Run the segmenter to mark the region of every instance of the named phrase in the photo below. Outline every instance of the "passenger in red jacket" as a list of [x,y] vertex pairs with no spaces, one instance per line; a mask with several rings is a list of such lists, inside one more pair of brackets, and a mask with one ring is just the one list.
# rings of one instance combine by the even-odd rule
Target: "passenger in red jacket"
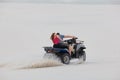
[[71,51],[73,50],[73,46],[69,45],[66,43],[64,43],[63,38],[77,38],[74,36],[65,35],[61,35],[58,33],[52,33],[51,37],[50,37],[53,43],[53,47],[56,48],[67,48],[71,56]]

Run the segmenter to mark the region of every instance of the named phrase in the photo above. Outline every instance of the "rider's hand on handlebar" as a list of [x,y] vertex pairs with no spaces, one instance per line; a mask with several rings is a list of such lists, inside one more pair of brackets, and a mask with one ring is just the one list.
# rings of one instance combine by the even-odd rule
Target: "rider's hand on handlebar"
[[73,36],[74,39],[79,39],[75,36]]

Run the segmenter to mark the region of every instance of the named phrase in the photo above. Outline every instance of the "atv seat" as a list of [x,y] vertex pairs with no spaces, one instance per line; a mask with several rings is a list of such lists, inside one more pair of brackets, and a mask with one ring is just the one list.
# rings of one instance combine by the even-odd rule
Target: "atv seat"
[[69,53],[68,49],[64,48],[65,49],[61,48],[57,48],[49,47],[44,47],[44,50],[48,53],[52,52],[57,53]]
[[69,53],[68,49],[64,48],[65,49],[61,48],[53,48],[53,52],[58,53]]

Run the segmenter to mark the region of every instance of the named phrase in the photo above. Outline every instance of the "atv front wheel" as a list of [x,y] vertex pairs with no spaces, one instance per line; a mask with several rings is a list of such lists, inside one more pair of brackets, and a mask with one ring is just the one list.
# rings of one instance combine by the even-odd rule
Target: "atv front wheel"
[[71,63],[70,62],[70,55],[68,53],[64,53],[61,57],[61,59],[62,63],[67,64]]
[[87,61],[86,60],[86,55],[85,51],[82,51],[80,55],[79,56],[79,60],[81,60],[83,62]]

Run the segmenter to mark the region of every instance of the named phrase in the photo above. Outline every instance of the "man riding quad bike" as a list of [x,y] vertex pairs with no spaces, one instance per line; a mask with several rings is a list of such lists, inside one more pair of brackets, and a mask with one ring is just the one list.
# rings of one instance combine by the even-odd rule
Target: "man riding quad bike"
[[64,40],[64,43],[68,43],[66,44],[71,45],[73,46],[73,50],[71,51],[71,55],[70,53],[68,49],[69,48],[63,48],[49,47],[44,47],[44,49],[46,52],[46,54],[53,54],[57,56],[59,59],[60,57],[61,62],[65,64],[69,64],[71,59],[78,58],[80,60],[85,61],[86,59],[86,54],[84,50],[85,48],[86,50],[86,48],[83,43],[85,42],[83,41],[77,40],[77,38],[71,38],[73,39]]

